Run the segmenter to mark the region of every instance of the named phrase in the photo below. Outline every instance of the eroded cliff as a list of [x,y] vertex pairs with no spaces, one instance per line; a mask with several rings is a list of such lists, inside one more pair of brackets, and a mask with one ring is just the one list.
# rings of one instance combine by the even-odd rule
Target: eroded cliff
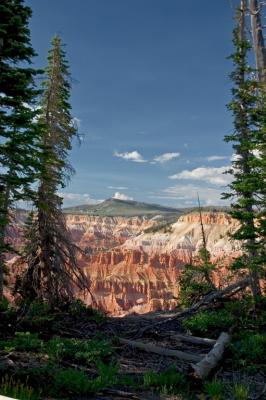
[[[94,223],[90,226],[88,234],[93,243],[93,232],[107,232],[116,240],[124,243],[113,248],[95,249],[91,248],[87,254],[79,260],[91,283],[91,292],[98,307],[114,315],[123,315],[130,312],[143,313],[160,309],[171,310],[178,304],[178,282],[181,272],[185,265],[191,262],[195,256],[202,243],[202,238],[199,214],[193,213],[178,218],[177,221],[158,230],[154,221],[147,222],[128,219],[104,220],[95,219]],[[236,222],[228,215],[224,213],[209,213],[203,213],[203,220],[208,249],[213,259],[220,265],[218,274],[214,277],[217,284],[223,285],[226,274],[226,265],[241,252],[238,243],[229,240],[229,236],[236,228]],[[83,298],[89,305],[92,301],[91,296],[87,293]],[[85,230],[80,242],[84,247],[84,237],[88,237],[84,226]],[[139,233],[148,227],[149,233]],[[69,226],[73,231],[73,227],[68,219]]]

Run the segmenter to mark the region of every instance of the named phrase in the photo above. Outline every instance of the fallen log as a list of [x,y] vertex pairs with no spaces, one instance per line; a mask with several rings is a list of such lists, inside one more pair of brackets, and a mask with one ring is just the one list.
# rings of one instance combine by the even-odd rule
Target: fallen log
[[205,345],[212,346],[216,343],[216,340],[208,338],[204,338],[193,336],[188,335],[178,334],[173,333],[172,335],[171,332],[168,336],[172,339],[190,343],[195,344]]
[[226,345],[230,342],[231,338],[229,334],[227,333],[222,332],[218,338],[215,344],[208,354],[196,364],[192,364],[191,366],[193,370],[193,376],[201,380],[207,377],[211,371],[212,370],[214,369],[222,358],[224,351]]
[[153,353],[158,354],[164,356],[168,356],[177,358],[185,361],[192,362],[199,362],[202,358],[202,356],[195,354],[184,352],[177,350],[171,349],[164,347],[158,346],[150,343],[146,343],[135,341],[130,340],[122,338],[118,338],[119,342],[122,344],[128,345],[134,348],[136,348],[149,353]]
[[138,331],[134,338],[138,338],[142,336],[145,332],[155,327],[165,324],[174,320],[196,312],[200,307],[206,306],[210,304],[214,301],[222,298],[227,296],[230,297],[234,295],[240,291],[246,288],[250,283],[250,278],[246,278],[242,280],[230,285],[223,289],[214,291],[211,292],[198,302],[189,308],[174,314],[172,316],[161,321],[158,321],[150,325],[143,328]]
[[145,400],[147,399],[143,397],[144,396],[140,397],[136,394],[135,393],[127,392],[121,390],[111,389],[104,389],[102,392],[102,393],[110,395],[113,395],[130,399],[139,400]]

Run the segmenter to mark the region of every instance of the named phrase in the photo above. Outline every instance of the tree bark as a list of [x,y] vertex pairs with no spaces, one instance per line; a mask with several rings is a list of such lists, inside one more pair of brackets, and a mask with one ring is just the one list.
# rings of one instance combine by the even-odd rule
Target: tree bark
[[200,361],[196,364],[192,364],[192,368],[194,372],[194,376],[197,378],[202,379],[206,378],[209,374],[217,365],[222,358],[225,348],[226,345],[230,342],[231,338],[229,334],[222,332],[210,352]]
[[263,34],[260,11],[260,5],[258,0],[249,0],[250,13],[253,44],[255,57],[256,66],[258,77],[258,81],[266,83],[266,51]]

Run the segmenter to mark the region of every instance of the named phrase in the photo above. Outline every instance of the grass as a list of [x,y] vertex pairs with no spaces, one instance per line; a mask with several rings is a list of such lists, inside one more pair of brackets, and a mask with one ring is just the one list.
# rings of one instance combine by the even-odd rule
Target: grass
[[176,370],[174,366],[167,370],[160,373],[157,373],[153,371],[149,371],[144,373],[143,378],[143,386],[145,389],[150,388],[154,388],[162,394],[173,394],[183,392],[187,387],[186,381],[184,376]]
[[233,388],[233,392],[234,400],[248,400],[249,396],[249,392],[247,387],[245,385],[238,383],[236,384],[235,384]]
[[[185,399],[194,399],[196,394],[203,400],[224,400],[229,392],[233,400],[246,400],[250,394],[248,388],[241,383],[227,382],[225,387],[221,380],[215,379],[206,382],[202,385],[197,383],[193,384],[173,366],[167,370],[160,372],[149,371],[143,374],[129,375],[121,373],[115,358],[115,351],[112,341],[99,335],[89,340],[56,336],[49,337],[46,333],[18,332],[7,338],[0,340],[0,350],[8,352],[19,352],[21,357],[26,360],[36,361],[37,368],[16,369],[11,377],[7,373],[0,383],[0,394],[6,395],[24,400],[39,400],[40,392],[44,396],[59,399],[65,399],[85,397],[109,387],[114,387],[152,392],[156,392],[162,396],[171,395]],[[253,304],[247,298],[247,301],[232,301],[223,304],[223,307],[214,311],[202,311],[186,319],[183,323],[184,327],[194,333],[206,336],[215,335],[222,330],[226,330],[238,321],[237,330],[233,332],[232,342],[220,367],[225,370],[242,371],[250,375],[265,368],[266,335],[263,331],[265,324],[265,312],[263,306],[254,314]],[[95,314],[80,302],[80,300],[66,306],[63,312],[71,322],[97,317],[100,321],[104,321],[105,316]],[[27,309],[27,318],[40,318],[44,321],[50,321],[54,316],[45,304],[32,303]],[[7,305],[3,304],[2,313],[8,310]],[[2,376],[7,372],[3,369]]]
[[211,400],[223,400],[224,398],[224,386],[222,382],[216,379],[213,379],[213,380],[204,384],[204,390]]
[[20,380],[17,380],[7,374],[2,377],[2,378],[0,382],[0,395],[6,396],[14,398],[21,400],[38,400],[39,398],[39,394],[37,394],[26,382],[25,384],[20,382]]

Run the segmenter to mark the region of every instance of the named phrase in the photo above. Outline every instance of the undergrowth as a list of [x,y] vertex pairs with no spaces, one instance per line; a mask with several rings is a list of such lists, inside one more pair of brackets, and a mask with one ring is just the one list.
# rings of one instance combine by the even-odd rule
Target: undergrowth
[[39,394],[34,391],[32,387],[30,387],[27,383],[23,383],[13,377],[8,375],[9,374],[5,374],[1,379],[0,384],[0,395],[15,398],[21,400],[39,400]]

